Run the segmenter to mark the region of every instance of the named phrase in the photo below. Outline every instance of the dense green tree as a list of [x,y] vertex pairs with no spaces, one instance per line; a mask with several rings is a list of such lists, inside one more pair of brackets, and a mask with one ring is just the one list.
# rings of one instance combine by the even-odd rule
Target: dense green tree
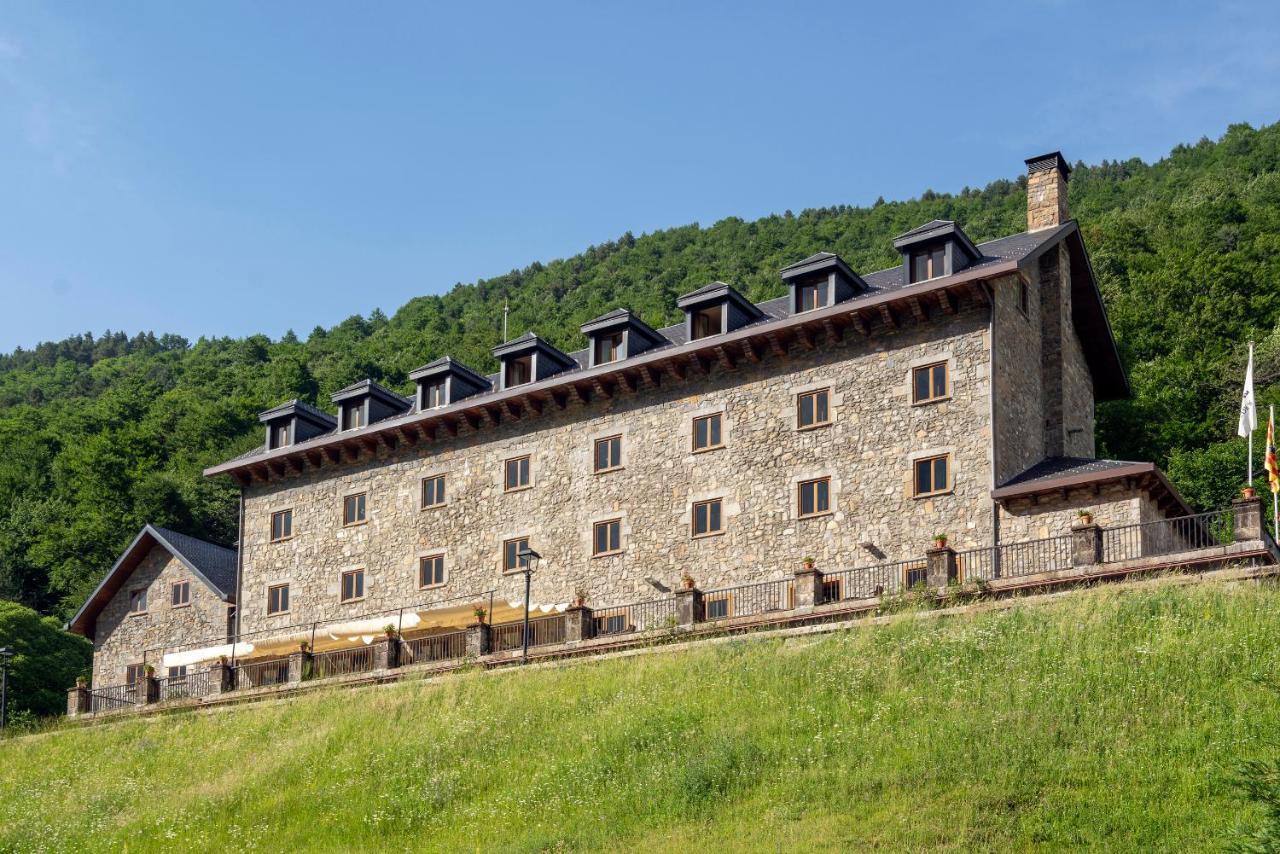
[[92,660],[92,645],[84,638],[64,632],[55,618],[41,616],[33,610],[14,602],[0,600],[0,647],[8,647],[16,653],[9,666],[8,687],[10,717],[25,712],[40,717],[64,713],[66,708],[66,689],[80,676],[89,676]]

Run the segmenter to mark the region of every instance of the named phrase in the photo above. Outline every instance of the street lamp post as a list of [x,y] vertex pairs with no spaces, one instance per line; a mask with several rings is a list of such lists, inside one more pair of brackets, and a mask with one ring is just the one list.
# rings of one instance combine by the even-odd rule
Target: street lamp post
[[526,545],[516,552],[523,569],[525,585],[522,660],[522,664],[527,664],[529,640],[529,619],[530,597],[531,576],[541,556]]
[[8,662],[15,656],[13,650],[7,647],[0,647],[0,734],[5,731],[7,724],[7,678]]

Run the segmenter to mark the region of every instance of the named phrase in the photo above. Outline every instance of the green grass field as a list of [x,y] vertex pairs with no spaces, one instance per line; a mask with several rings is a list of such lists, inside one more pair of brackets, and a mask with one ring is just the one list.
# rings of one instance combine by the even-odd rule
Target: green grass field
[[850,848],[988,850],[1072,848],[1198,850],[1219,846],[1235,825],[1255,817],[1229,780],[1239,760],[1273,753],[1280,728],[1280,701],[1254,680],[1280,675],[1280,590],[1273,585],[1158,585],[1141,589],[1101,588],[1050,602],[789,639],[749,639],[630,658],[311,695],[282,703],[62,730],[0,744],[0,850],[513,850],[572,849],[721,850]]

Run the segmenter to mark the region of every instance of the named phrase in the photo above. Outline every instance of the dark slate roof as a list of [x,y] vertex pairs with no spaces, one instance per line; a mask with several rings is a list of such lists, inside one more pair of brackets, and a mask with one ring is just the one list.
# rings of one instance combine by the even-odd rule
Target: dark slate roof
[[991,492],[993,499],[1001,500],[1048,493],[1069,488],[1111,482],[1130,477],[1141,478],[1162,509],[1175,507],[1182,515],[1191,515],[1191,508],[1159,468],[1152,463],[1146,462],[1056,456],[1044,459],[1005,482]]
[[264,412],[258,417],[260,421],[265,422],[277,418],[296,414],[313,421],[335,427],[337,422],[333,416],[298,399],[294,399],[286,402]]
[[833,253],[821,251],[809,256],[801,260],[788,265],[781,268],[780,272],[785,273],[791,270],[800,268],[823,261],[834,259],[838,257]]
[[1054,151],[1046,154],[1024,160],[1029,172],[1046,171],[1056,168],[1068,179],[1071,169],[1060,151]]
[[1109,476],[1131,470],[1136,466],[1149,467],[1153,464],[1143,462],[1071,457],[1051,457],[1043,460],[1000,485],[1001,488],[1034,484],[1070,477],[1093,475]]
[[477,385],[482,385],[489,380],[478,373],[461,363],[448,356],[444,356],[410,372],[409,378],[415,381],[432,377],[443,376],[450,373],[463,378]]
[[950,226],[954,226],[956,222],[949,220],[935,219],[907,231],[893,238],[895,242],[903,239],[912,237],[927,233]]
[[407,409],[412,405],[413,401],[385,387],[370,379],[363,379],[333,393],[330,398],[335,403],[365,394],[383,399],[384,401]]
[[237,551],[161,527],[148,524],[139,533],[106,574],[98,586],[66,626],[69,630],[92,638],[96,619],[102,609],[123,586],[145,556],[156,546],[164,548],[201,580],[224,602],[234,602],[237,571]]

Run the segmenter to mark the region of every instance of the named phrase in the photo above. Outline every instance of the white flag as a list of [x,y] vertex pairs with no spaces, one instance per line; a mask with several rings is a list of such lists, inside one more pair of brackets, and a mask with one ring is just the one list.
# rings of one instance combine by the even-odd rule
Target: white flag
[[1253,346],[1250,342],[1249,349],[1249,355],[1238,425],[1238,435],[1242,437],[1248,437],[1257,426],[1257,420],[1253,384]]

